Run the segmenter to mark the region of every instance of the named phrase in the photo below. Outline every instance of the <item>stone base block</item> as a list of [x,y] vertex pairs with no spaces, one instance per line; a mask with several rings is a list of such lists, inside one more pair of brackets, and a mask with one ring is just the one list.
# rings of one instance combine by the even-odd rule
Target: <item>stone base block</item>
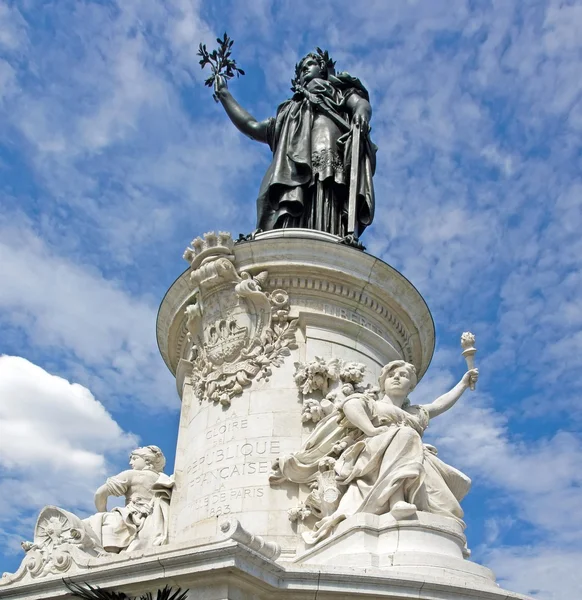
[[420,512],[413,517],[397,521],[389,514],[379,516],[368,514],[357,514],[341,523],[333,536],[299,555],[293,562],[303,565],[332,565],[338,567],[350,567],[363,569],[371,567],[377,568],[391,575],[406,576],[420,573],[436,582],[456,580],[458,584],[476,583],[480,585],[496,587],[494,574],[491,570],[467,560],[469,554],[462,526],[451,518]]

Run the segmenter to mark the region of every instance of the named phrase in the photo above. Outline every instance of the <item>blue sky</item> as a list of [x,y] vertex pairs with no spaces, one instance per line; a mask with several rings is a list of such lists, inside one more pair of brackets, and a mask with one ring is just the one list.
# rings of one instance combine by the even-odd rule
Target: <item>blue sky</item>
[[211,229],[248,233],[254,226],[254,201],[270,151],[238,134],[204,86],[196,55],[199,41],[211,45],[225,29],[235,40],[234,55],[248,75],[230,84],[234,94],[258,119],[273,115],[277,104],[287,98],[295,61],[317,45],[328,49],[340,68],[362,78],[371,93],[373,137],[379,148],[376,178],[377,217],[363,239],[369,250],[405,274],[426,298],[437,327],[437,348],[432,365],[415,393],[417,402],[435,398],[463,374],[458,335],[467,328],[478,335],[479,388],[428,430],[442,457],[471,476],[475,485],[465,504],[472,557],[496,570],[501,585],[548,600],[568,600],[582,595],[579,565],[582,558],[581,392],[582,308],[581,56],[582,2],[562,0],[389,0],[349,1],[259,0],[248,2],[177,0],[63,0],[0,2],[0,355],[0,478],[0,571],[14,571],[21,559],[19,540],[31,537],[36,512],[47,503],[86,513],[91,510],[93,492],[105,476],[125,468],[128,450],[138,443],[160,445],[173,464],[179,405],[175,386],[155,347],[156,310],[168,286],[186,267],[181,253],[192,238]]

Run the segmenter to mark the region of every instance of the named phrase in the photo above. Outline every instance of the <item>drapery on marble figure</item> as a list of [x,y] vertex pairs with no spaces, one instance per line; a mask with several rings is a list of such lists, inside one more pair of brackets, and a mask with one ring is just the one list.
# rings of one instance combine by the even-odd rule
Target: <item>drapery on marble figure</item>
[[339,500],[328,513],[315,511],[320,518],[312,531],[303,534],[306,543],[314,544],[331,534],[340,522],[356,513],[384,514],[390,512],[397,520],[413,516],[418,510],[450,517],[462,523],[463,513],[460,502],[470,489],[470,479],[458,470],[446,464],[437,457],[435,448],[422,442],[422,436],[431,419],[447,411],[456,403],[463,393],[478,377],[478,369],[468,370],[459,383],[448,392],[427,405],[411,405],[407,396],[415,387],[417,380],[415,366],[402,360],[394,360],[383,368],[379,380],[382,396],[379,400],[366,393],[350,393],[337,400],[333,411],[319,423],[299,451],[287,456],[282,456],[275,462],[271,480],[272,485],[286,481],[315,484],[319,469],[329,465],[334,471]]
[[[95,503],[98,513],[84,520],[96,534],[105,551],[115,553],[142,549],[167,543],[168,531],[168,516],[171,491],[174,484],[173,479],[162,472],[166,462],[162,451],[156,446],[151,445],[133,450],[130,456],[131,469],[109,478],[95,493]],[[107,511],[107,500],[109,496],[125,496],[125,506]]]
[[[229,91],[225,77],[218,75],[214,82],[215,93],[235,127],[252,139],[268,144],[273,153],[273,159],[263,179],[257,201],[257,229],[265,231],[274,229],[294,227],[316,229],[344,237],[349,234],[357,238],[372,221],[374,214],[374,191],[372,179],[375,168],[376,148],[369,139],[371,111],[368,92],[359,80],[345,72],[335,73],[335,64],[327,54],[318,48],[316,52],[307,54],[297,65],[292,90],[293,96],[278,107],[276,117],[258,121],[240,106]],[[357,188],[355,207],[355,231],[348,231],[349,189],[351,180]],[[351,172],[352,139],[360,139],[359,157],[355,180]]]

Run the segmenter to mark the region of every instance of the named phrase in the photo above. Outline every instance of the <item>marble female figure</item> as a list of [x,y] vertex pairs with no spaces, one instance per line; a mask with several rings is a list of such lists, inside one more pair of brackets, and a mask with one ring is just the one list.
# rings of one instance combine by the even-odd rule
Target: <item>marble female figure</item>
[[390,512],[396,519],[410,517],[418,510],[447,516],[462,523],[463,512],[459,503],[469,490],[470,480],[462,473],[438,459],[434,447],[422,443],[422,436],[430,420],[451,408],[478,375],[477,369],[469,370],[454,388],[430,404],[418,406],[409,404],[408,395],[416,384],[416,371],[413,365],[397,359],[385,366],[378,381],[383,395],[378,401],[363,393],[352,394],[336,405],[335,410],[319,423],[300,451],[292,455],[279,457],[271,479],[273,484],[287,480],[302,483],[314,482],[323,458],[332,456],[340,440],[346,447],[334,463],[335,477],[342,496],[334,512],[324,517],[315,524],[315,531],[304,534],[307,543],[315,543],[328,536],[341,521],[358,512],[380,515]]
[[336,75],[334,65],[327,53],[319,51],[305,56],[296,67],[296,76],[293,82],[293,97],[279,105],[276,117],[259,122],[237,103],[230,92],[223,77],[216,77],[215,92],[230,119],[239,130],[251,138],[269,145],[273,153],[273,159],[263,179],[257,201],[257,228],[265,231],[280,228],[297,227],[321,230],[343,237],[348,233],[347,224],[352,128],[355,124],[361,129],[363,141],[358,168],[357,211],[358,235],[372,222],[374,211],[374,192],[372,178],[375,167],[375,149],[368,136],[371,111],[368,93],[359,80],[344,72]]
[[[84,521],[96,534],[101,546],[108,552],[130,551],[166,544],[168,537],[168,515],[171,492],[174,484],[173,479],[162,472],[165,465],[165,457],[158,446],[147,446],[133,451],[130,456],[130,469],[110,478],[95,492],[95,503],[98,513]],[[125,506],[107,511],[107,500],[109,496],[125,496]]]

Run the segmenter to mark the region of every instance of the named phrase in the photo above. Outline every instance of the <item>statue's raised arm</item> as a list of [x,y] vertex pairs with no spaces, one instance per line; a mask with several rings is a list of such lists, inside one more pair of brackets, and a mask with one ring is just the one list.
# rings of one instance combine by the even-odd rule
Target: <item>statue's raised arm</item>
[[469,387],[477,382],[479,374],[478,369],[474,368],[467,371],[456,385],[449,391],[437,398],[436,400],[429,404],[423,405],[431,419],[449,410],[458,401],[461,396]]
[[[376,148],[370,141],[369,134],[372,111],[367,90],[359,80],[344,72],[336,74],[335,65],[327,53],[318,48],[316,52],[307,54],[296,66],[292,87],[293,96],[278,107],[275,117],[259,121],[237,102],[228,88],[226,77],[218,73],[208,80],[213,82],[216,97],[233,123],[243,133],[252,139],[268,144],[273,152],[273,159],[263,179],[257,200],[257,229],[264,231],[283,228],[305,228],[328,232],[341,238],[355,241],[373,219],[375,202],[372,178],[374,173]],[[350,210],[353,216],[350,223],[348,217]]]
[[224,108],[232,123],[236,126],[238,130],[252,139],[260,142],[267,143],[267,134],[270,121],[267,120],[260,122],[243,108],[235,99],[228,88],[226,79],[220,75],[216,77],[214,84],[215,95]]

